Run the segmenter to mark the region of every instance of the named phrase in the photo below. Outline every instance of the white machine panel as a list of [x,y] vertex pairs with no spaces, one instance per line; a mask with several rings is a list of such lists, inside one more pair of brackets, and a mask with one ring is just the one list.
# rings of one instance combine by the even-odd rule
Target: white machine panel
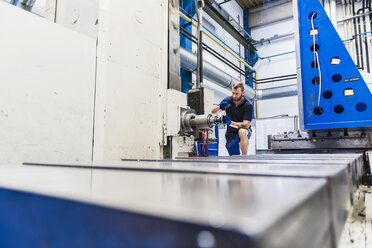
[[95,39],[97,38],[98,26],[98,18],[99,0],[64,0],[62,1],[56,1],[56,20],[55,18],[56,23],[61,24],[76,31],[89,36]]
[[168,47],[168,1],[162,0],[132,1],[105,0],[101,1],[99,13],[97,79],[94,160],[99,161],[117,161],[123,158],[161,158],[161,146],[166,143],[166,134],[164,126],[166,122],[166,104]]
[[256,149],[259,150],[267,150],[268,148],[268,135],[273,135],[277,134],[281,132],[295,131],[298,130],[298,121],[297,117],[279,117],[275,118],[271,118],[261,119],[256,120]]
[[90,162],[92,154],[92,145],[95,69],[95,61],[96,51],[95,40],[82,35],[4,2],[0,2],[0,127],[0,154],[0,164],[10,164],[22,162],[26,160],[51,161],[81,161]]
[[171,89],[167,89],[167,126],[166,124],[167,131],[167,136],[178,136],[181,128],[181,106],[186,109],[187,101],[187,96],[186,94],[176,90]]

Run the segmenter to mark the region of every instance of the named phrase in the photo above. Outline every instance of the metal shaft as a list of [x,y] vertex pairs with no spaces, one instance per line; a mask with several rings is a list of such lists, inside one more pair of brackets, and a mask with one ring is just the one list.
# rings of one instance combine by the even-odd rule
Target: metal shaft
[[222,118],[215,116],[208,114],[210,115],[195,115],[194,118],[190,119],[190,123],[191,127],[206,128],[210,128],[214,125],[220,123],[222,123]]
[[181,113],[181,125],[182,133],[186,134],[190,134],[198,130],[199,129],[211,128],[215,125],[218,124],[223,123],[223,116],[219,116],[210,114],[202,115],[197,115],[194,110],[190,109],[188,109]]

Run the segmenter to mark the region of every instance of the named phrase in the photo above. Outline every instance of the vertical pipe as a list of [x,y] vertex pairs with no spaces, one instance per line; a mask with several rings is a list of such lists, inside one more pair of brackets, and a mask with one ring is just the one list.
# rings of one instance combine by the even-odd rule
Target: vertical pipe
[[[344,22],[343,23],[343,30],[344,36],[343,36],[345,40],[348,38],[347,29],[347,21],[346,21]],[[347,15],[346,10],[346,1],[344,0],[340,3],[342,4],[343,15],[344,19]],[[347,41],[345,45],[347,49],[348,50],[349,50],[349,46],[348,48],[349,43]]]
[[[238,44],[239,52],[239,56],[241,56],[241,46],[239,42]],[[240,20],[240,15],[237,16],[238,20],[238,24],[241,25]],[[242,74],[240,74],[239,79],[241,82],[242,80]],[[239,68],[243,67],[241,66],[241,62],[239,60]]]
[[[370,72],[369,55],[368,43],[368,39],[367,35],[364,35],[364,41],[366,56],[366,66],[368,74]],[[363,32],[367,32],[366,19],[365,15],[364,14],[362,19],[363,21]],[[365,13],[365,11],[367,8],[367,0],[363,0],[363,13]]]
[[[372,12],[369,16],[370,27],[370,31],[372,31]],[[369,11],[370,13],[372,10],[372,0],[369,0],[369,9],[368,7]]]
[[[348,2],[347,0],[343,0],[342,2],[343,16],[345,18],[350,15],[349,12],[348,6]],[[349,20],[348,20],[344,22],[344,29],[345,39],[348,39],[350,37],[349,32]],[[350,42],[346,42],[345,45],[350,55],[354,61],[355,61],[352,51]]]
[[[353,59],[355,64],[356,64],[356,60],[355,53],[356,52],[355,47],[353,42],[350,42],[349,44],[350,50],[350,54],[352,54]],[[351,0],[345,0],[347,3],[347,16],[351,16],[352,14],[352,7]],[[352,37],[352,27],[353,23],[352,20],[348,20],[347,30],[348,34],[348,37]]]
[[[364,69],[364,61],[363,44],[362,37],[361,35],[357,35],[356,37],[359,41],[360,53],[360,67],[363,71]],[[360,15],[357,19],[357,27],[358,29],[357,34],[358,34],[362,33],[362,29],[361,18]],[[363,1],[363,7],[359,9],[358,10],[356,13],[358,15],[363,11],[364,7],[364,0]]]
[[331,17],[330,12],[330,1],[332,0],[327,0],[323,1],[323,4],[324,2],[323,7],[329,17]]
[[[350,0],[344,0],[344,3],[345,17],[350,16],[351,16],[351,11]],[[349,52],[353,59],[354,63],[355,63],[356,60],[355,57],[353,43],[351,42],[347,42],[347,48]],[[345,23],[346,36],[347,38],[351,37],[351,20],[347,20]]]
[[[353,18],[354,33],[353,35],[355,43],[356,56],[357,60],[357,66],[359,69],[360,65],[359,48],[358,43],[358,38],[355,36],[357,33],[356,18]],[[352,0],[352,11],[354,17],[356,15],[355,8],[355,0]]]
[[197,51],[198,55],[197,60],[197,67],[196,84],[196,88],[200,88],[202,87],[203,77],[203,49],[202,44],[203,46],[202,39],[202,15],[204,4],[204,0],[198,0],[198,5],[197,7],[198,11],[197,10],[198,21],[197,32],[198,38],[197,42],[198,41],[197,45],[198,47]]
[[337,15],[336,0],[330,0],[330,15],[331,21],[332,23],[336,30],[337,28]]

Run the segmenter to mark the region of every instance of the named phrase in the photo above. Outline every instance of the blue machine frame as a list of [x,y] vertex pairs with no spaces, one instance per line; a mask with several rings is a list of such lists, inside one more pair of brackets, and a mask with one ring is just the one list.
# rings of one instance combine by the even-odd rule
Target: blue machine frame
[[[192,82],[192,72],[187,71],[182,68],[181,69],[181,90],[183,93],[187,93],[192,87],[193,86],[189,83]],[[190,0],[182,0],[184,1],[180,1],[180,7],[186,12],[192,16],[194,16],[195,12],[195,8],[194,1]],[[192,41],[188,39],[185,37],[180,33],[180,46],[188,50],[188,51],[192,51]],[[180,16],[180,26],[183,26],[187,31],[191,33],[192,31],[192,26],[190,21],[190,23],[186,21],[182,18]]]
[[[372,126],[372,94],[361,75],[333,25],[328,17],[319,0],[294,0],[294,9],[296,28],[297,72],[298,82],[298,89],[301,129],[307,130],[345,128],[363,128]],[[315,34],[309,33],[315,29]],[[315,47],[314,44],[313,35],[315,35]],[[317,59],[314,49],[314,47],[319,59]]]

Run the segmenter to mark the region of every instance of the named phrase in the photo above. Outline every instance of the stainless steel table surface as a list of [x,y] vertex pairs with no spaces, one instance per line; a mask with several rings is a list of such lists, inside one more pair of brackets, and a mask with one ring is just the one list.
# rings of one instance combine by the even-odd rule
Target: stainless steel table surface
[[177,158],[177,160],[208,161],[220,161],[233,162],[237,160],[242,161],[251,160],[249,161],[262,160],[277,161],[284,160],[307,161],[314,161],[314,163],[318,163],[315,161],[322,161],[322,162],[351,160],[352,165],[352,169],[354,172],[358,185],[363,175],[364,158],[362,153],[349,153],[331,154],[315,153],[311,154],[305,153],[301,154],[295,153],[293,154],[264,154],[244,156],[224,156],[198,157],[191,157],[187,158],[181,157]]
[[[347,166],[349,171],[350,180],[353,193],[355,193],[359,185],[360,178],[356,171],[355,161],[351,159],[323,160],[305,160],[299,159],[295,160],[291,159],[274,160],[268,159],[239,159],[232,159],[215,157],[210,159],[206,158],[181,159],[169,160],[146,160],[124,159],[122,161],[123,163],[132,162],[142,162],[150,164],[156,162],[160,162],[167,166],[166,162],[183,165],[182,164],[187,165],[191,163],[208,167],[208,163],[210,168],[226,167],[228,163],[232,165],[235,164],[237,169],[240,166],[245,166],[249,165],[264,168],[265,165],[272,166],[277,166],[281,165],[290,168],[291,166],[294,171],[297,167],[295,166],[311,166],[310,170],[319,171],[324,170],[320,167],[342,167]],[[235,166],[229,166],[232,168]]]
[[[328,207],[329,203],[327,183],[325,179],[270,176],[249,176],[218,174],[188,173],[161,171],[118,170],[79,168],[34,166],[0,166],[0,197],[6,190],[36,194],[61,200],[70,200],[113,209],[119,218],[121,213],[132,214],[139,214],[144,218],[155,218],[156,225],[159,235],[167,235],[167,231],[186,242],[191,239],[190,248],[195,242],[195,236],[191,235],[208,229],[215,237],[216,242],[223,242],[221,237],[228,237],[231,243],[239,247],[245,247],[251,245],[258,247],[330,247],[331,222]],[[177,233],[173,230],[161,229],[169,222],[174,222],[184,227]],[[138,233],[139,245],[146,241],[146,237]],[[7,199],[6,204],[16,204],[19,197],[15,199]],[[134,225],[123,221],[122,225]],[[15,217],[6,213],[7,218]],[[177,244],[168,243],[172,247]],[[0,212],[0,218],[4,217]]]
[[[206,163],[194,161],[173,162],[169,161],[123,161],[119,163],[107,165],[95,165],[95,168],[104,168],[114,170],[130,170],[147,172],[151,171],[164,172],[199,173],[236,175],[257,176],[286,177],[309,178],[323,178],[327,180],[328,190],[327,194],[331,204],[328,208],[332,216],[334,221],[335,239],[338,239],[342,231],[347,214],[353,201],[354,190],[352,186],[352,180],[347,164],[333,164],[330,166],[303,164],[256,164],[252,163],[248,164],[226,163]],[[80,165],[84,168],[89,168],[89,166]],[[49,166],[45,164],[38,164],[42,166]],[[74,166],[72,165],[60,165],[63,166]],[[49,165],[52,166],[60,166],[58,165]]]

